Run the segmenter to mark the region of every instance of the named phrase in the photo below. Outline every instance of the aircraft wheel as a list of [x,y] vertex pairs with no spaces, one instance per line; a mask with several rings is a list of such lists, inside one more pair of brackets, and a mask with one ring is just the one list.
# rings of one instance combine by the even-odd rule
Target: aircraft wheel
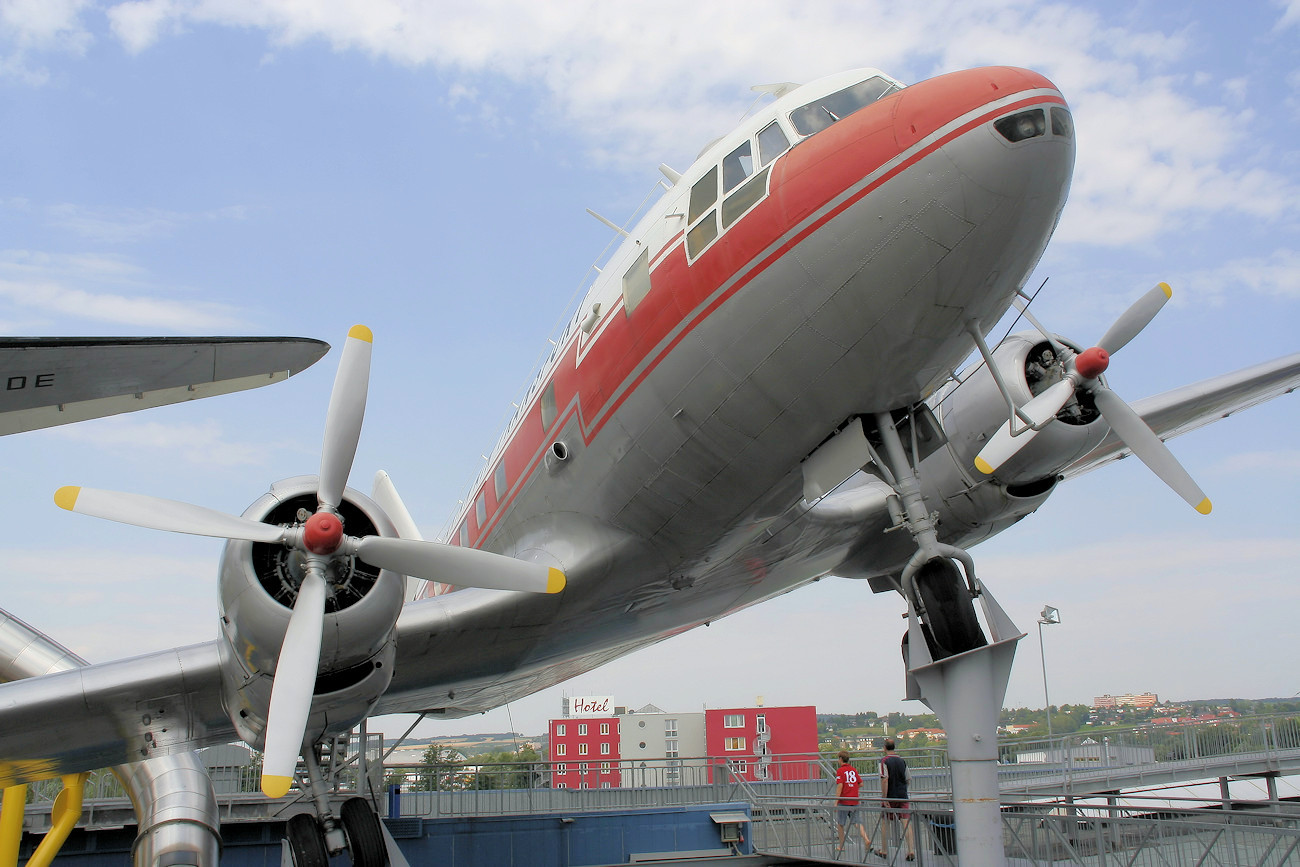
[[916,575],[915,582],[916,590],[926,615],[925,619],[933,658],[937,660],[985,645],[986,641],[975,613],[973,600],[967,590],[963,574],[957,564],[946,558],[936,558],[923,565]]
[[293,816],[287,822],[286,833],[295,867],[329,867],[329,857],[323,832],[319,822],[313,814],[301,813]]
[[389,863],[387,849],[379,819],[365,798],[355,797],[344,802],[340,812],[340,816],[347,842],[348,848],[354,867],[386,867]]

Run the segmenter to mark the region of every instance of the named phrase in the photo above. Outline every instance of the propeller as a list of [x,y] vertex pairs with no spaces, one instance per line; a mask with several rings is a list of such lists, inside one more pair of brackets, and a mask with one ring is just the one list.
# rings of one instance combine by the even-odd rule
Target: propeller
[[1064,366],[1064,377],[1026,403],[1021,409],[1030,424],[1013,435],[1010,419],[990,438],[974,461],[980,473],[990,475],[1025,446],[1081,389],[1091,394],[1098,410],[1122,443],[1164,482],[1201,514],[1210,514],[1212,503],[1162,441],[1130,406],[1098,379],[1109,367],[1111,356],[1129,343],[1148,325],[1172,295],[1172,289],[1163,281],[1143,295],[1116,320],[1096,345],[1077,354],[1062,346],[1034,319],[1029,319],[1056,346],[1058,362]]
[[262,790],[268,797],[281,797],[288,793],[304,740],[319,663],[326,602],[326,569],[332,559],[355,556],[378,568],[433,581],[453,580],[459,586],[555,593],[565,588],[565,576],[561,570],[484,551],[419,540],[375,536],[353,537],[345,535],[337,513],[356,452],[366,405],[373,334],[367,327],[358,324],[350,330],[342,352],[326,418],[317,495],[318,510],[299,526],[280,527],[198,506],[155,497],[72,486],[61,487],[55,494],[55,504],[66,510],[136,526],[188,534],[284,545],[303,552],[304,574],[277,659],[268,714],[262,772]]

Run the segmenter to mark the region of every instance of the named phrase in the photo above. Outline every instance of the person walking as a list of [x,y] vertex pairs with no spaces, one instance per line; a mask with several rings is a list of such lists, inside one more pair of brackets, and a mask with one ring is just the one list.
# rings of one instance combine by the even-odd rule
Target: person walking
[[837,825],[838,839],[837,858],[844,852],[847,829],[855,825],[864,843],[864,854],[871,851],[872,842],[865,829],[859,808],[859,790],[861,783],[861,776],[850,762],[850,754],[843,750],[838,753],[840,764],[836,771]]
[[887,860],[890,834],[893,821],[897,820],[902,822],[901,841],[905,842],[907,851],[906,861],[915,861],[915,856],[908,800],[910,779],[906,761],[895,753],[895,741],[887,738],[884,742],[885,757],[880,761],[881,790],[884,801],[884,827],[882,833],[882,848],[875,851],[877,855]]

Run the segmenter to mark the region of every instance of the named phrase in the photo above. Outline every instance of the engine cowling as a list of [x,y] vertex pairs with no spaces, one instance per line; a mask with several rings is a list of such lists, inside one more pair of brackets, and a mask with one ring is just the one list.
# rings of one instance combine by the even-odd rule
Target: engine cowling
[[[1008,487],[1030,485],[1052,477],[1099,444],[1109,430],[1088,393],[1079,390],[1055,417],[1023,448],[999,467],[992,477]],[[940,398],[937,412],[958,465],[975,476],[974,460],[987,441],[1006,421],[1009,411],[991,372],[984,365]],[[1034,331],[1009,336],[994,353],[993,360],[1017,404],[1021,406],[1062,378],[1051,344]],[[1063,344],[1080,353],[1082,348],[1059,338]]]
[[[219,581],[224,705],[241,738],[258,749],[263,743],[275,667],[302,577],[302,552],[281,545],[231,540],[223,552]],[[366,716],[387,687],[393,673],[395,624],[403,603],[403,578],[353,557],[332,562],[327,573],[326,611],[315,689],[306,734],[311,740],[348,730]],[[295,526],[317,509],[317,476],[301,476],[278,482],[243,513],[246,518],[276,525]],[[358,536],[378,535],[392,537],[398,535],[383,510],[369,498],[348,487],[337,510],[347,534]]]

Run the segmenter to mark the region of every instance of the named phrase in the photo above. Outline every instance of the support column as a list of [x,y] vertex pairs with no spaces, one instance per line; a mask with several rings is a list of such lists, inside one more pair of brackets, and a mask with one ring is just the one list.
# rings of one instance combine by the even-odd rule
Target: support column
[[938,715],[948,736],[947,740],[951,769],[958,863],[994,867],[1006,866],[1000,810],[1001,801],[998,777],[998,720],[1011,669],[1016,643],[1023,636],[984,587],[980,599],[991,634],[989,645],[932,662],[914,608],[909,601],[910,675],[917,681],[924,702]]

